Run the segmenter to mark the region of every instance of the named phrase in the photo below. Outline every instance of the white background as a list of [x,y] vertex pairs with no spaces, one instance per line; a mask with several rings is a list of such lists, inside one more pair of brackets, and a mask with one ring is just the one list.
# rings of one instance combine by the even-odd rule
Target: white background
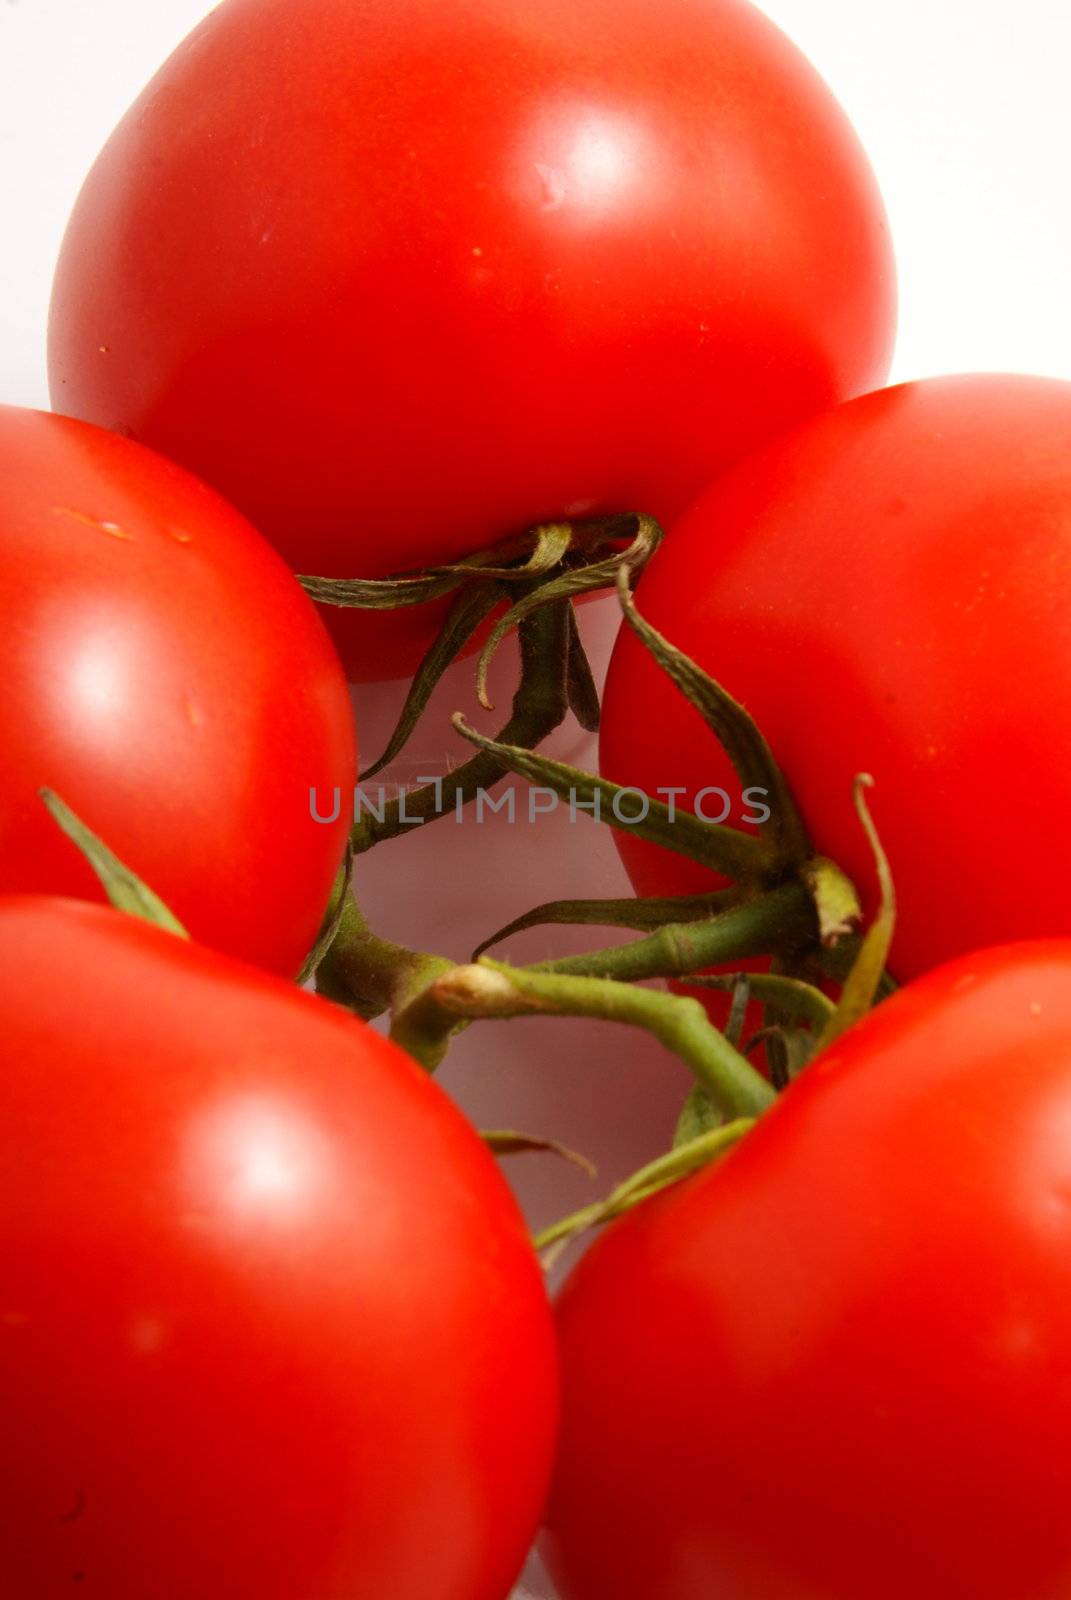
[[[1069,204],[1071,8],[1058,0],[769,0],[764,9],[810,54],[856,122],[885,192],[899,258],[902,300],[897,379],[960,370],[1022,370],[1071,378],[1071,211]],[[0,0],[0,401],[47,406],[43,338],[52,267],[67,214],[90,161],[123,110],[174,45],[211,8],[201,0]],[[483,1125],[558,1132],[599,1159],[602,1187],[665,1147],[684,1085],[683,1073],[655,1047],[611,1029],[546,1021],[475,1029],[462,1040],[443,1078]],[[388,934],[463,958],[476,938],[545,897],[626,893],[608,834],[559,815],[533,830],[441,825],[385,847],[363,872],[362,897],[374,921]],[[580,1176],[526,1157],[512,1172],[533,1219],[541,1222],[590,1198],[591,1188]],[[465,668],[455,669],[414,749],[415,769],[437,771],[450,741],[442,730],[449,710],[472,705]],[[385,736],[399,693],[390,687],[360,692],[357,702],[365,755]],[[585,618],[595,658],[603,661],[616,617],[604,603]],[[591,765],[591,741],[568,733],[558,746],[569,758]],[[508,948],[514,956],[549,954],[551,935],[532,935]],[[533,1571],[532,1593],[547,1593]]]

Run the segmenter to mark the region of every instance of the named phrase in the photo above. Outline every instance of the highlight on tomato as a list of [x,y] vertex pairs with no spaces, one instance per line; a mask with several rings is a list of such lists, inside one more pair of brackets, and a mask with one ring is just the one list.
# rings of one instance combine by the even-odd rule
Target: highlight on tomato
[[[168,906],[197,939],[292,978],[315,941],[343,855],[356,763],[352,711],[344,673],[316,612],[272,547],[217,494],[165,459],[112,433],[57,416],[0,406],[0,625],[5,665],[0,678],[0,888],[102,899],[100,885],[79,851],[57,828],[38,797],[42,786],[53,790]],[[310,794],[316,787],[320,815],[331,816],[333,790],[345,796],[332,824],[314,822]]]
[[[815,71],[776,27],[743,0],[488,0],[477,7],[409,0],[225,0],[172,56],[119,126],[91,173],[70,223],[55,284],[50,330],[52,395],[57,409],[126,432],[190,467],[241,507],[300,573],[365,579],[457,560],[544,521],[632,511],[672,519],[723,466],[793,422],[883,381],[895,326],[894,273],[884,209],[854,131]],[[434,627],[424,614],[330,615],[350,673],[371,679],[412,671]]]
[[720,1164],[644,1203],[605,1233],[572,1274],[557,1305],[563,1365],[563,1430],[547,1545],[565,1600],[813,1600],[947,1600],[1050,1600],[1071,1582],[1071,1530],[1064,1512],[1071,1443],[1071,940],[1010,945],[960,959],[903,989],[815,1061]]
[[[802,425],[725,474],[673,529],[640,582],[637,599],[644,616],[744,703],[770,741],[819,850],[834,856],[863,889],[873,882],[867,842],[852,813],[853,778],[862,771],[874,775],[873,811],[897,886],[900,918],[891,967],[902,980],[966,951],[1009,939],[1071,935],[1071,897],[1064,836],[1071,811],[1071,633],[1071,383],[1019,376],[979,375],[921,381],[871,394]],[[623,630],[608,671],[600,763],[604,776],[651,791],[679,784],[685,804],[707,785],[736,791],[727,760],[694,712],[627,629]],[[636,892],[659,895],[700,891],[711,879],[686,860],[617,834]]]
[[521,1565],[542,1508],[558,1412],[553,1328],[541,1274],[514,1201],[481,1140],[424,1071],[361,1022],[275,978],[104,907],[18,895],[0,899],[0,1386],[5,1399],[0,1458],[0,1590],[21,1600],[85,1591],[123,1600],[256,1595],[259,1600],[502,1600]]

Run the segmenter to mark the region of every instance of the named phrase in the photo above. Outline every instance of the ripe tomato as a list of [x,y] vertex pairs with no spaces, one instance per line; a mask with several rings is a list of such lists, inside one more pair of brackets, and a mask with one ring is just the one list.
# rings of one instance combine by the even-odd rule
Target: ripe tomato
[[[893,272],[884,211],[856,138],[822,82],[782,34],[743,0],[487,0],[226,0],[171,58],[117,130],[87,182],[65,242],[52,308],[51,373],[56,408],[131,433],[199,472],[243,509],[301,572],[371,577],[458,558],[546,518],[626,509],[671,518],[723,464],[791,422],[882,381],[895,324]],[[350,669],[370,678],[395,670],[414,640],[390,646],[391,619],[334,618]]]
[[[1071,886],[1062,834],[1071,809],[1071,766],[1065,733],[1071,724],[1071,385],[1037,378],[978,376],[913,383],[865,397],[798,428],[727,473],[677,526],[642,581],[638,603],[649,620],[743,701],[762,727],[784,769],[819,848],[839,860],[863,887],[873,882],[867,844],[852,810],[852,777],[867,770],[877,779],[872,804],[899,890],[900,922],[892,962],[906,978],[955,955],[1002,939],[1071,934]],[[608,673],[601,749],[604,774],[639,787],[721,785],[738,794],[717,744],[631,634],[623,632]],[[634,884],[645,895],[702,888],[704,875],[688,863],[618,835]]]
[[[42,785],[55,789],[202,941],[293,977],[314,941],[342,855],[357,761],[348,689],[335,653],[313,609],[277,555],[236,512],[184,472],[135,444],[80,422],[0,407],[0,621],[5,667],[0,678],[0,888],[101,898],[100,886],[80,854],[51,821],[36,793]],[[330,816],[335,785],[346,797],[332,826],[313,821],[309,793],[316,785],[320,815]]]
[[535,1530],[550,1469],[557,1400],[553,1328],[538,1265],[507,1187],[478,1138],[438,1088],[402,1053],[349,1015],[275,979],[99,906],[10,896],[0,902],[0,1374],[4,1419],[0,1449],[0,1591],[27,1600],[84,1591],[117,1600],[184,1600],[210,1596],[294,1600],[503,1600]]
[[861,1600],[948,1600],[1052,1600],[1071,1591],[1071,1530],[1065,1513],[1071,1446],[1071,941],[988,950],[929,975],[886,1004],[802,1075],[724,1163],[642,1206],[604,1236],[579,1266],[559,1301],[565,1429],[552,1508],[552,1549],[567,1600]]

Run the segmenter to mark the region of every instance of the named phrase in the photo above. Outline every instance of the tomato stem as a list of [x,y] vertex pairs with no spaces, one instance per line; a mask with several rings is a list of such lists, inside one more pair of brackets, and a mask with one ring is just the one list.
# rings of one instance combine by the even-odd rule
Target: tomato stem
[[[376,935],[368,925],[352,893],[347,893],[333,942],[321,962],[316,975],[317,991],[325,997],[347,1005],[368,1021],[388,1013],[394,1020],[409,1013],[414,1004],[422,999],[433,979],[453,965],[448,959],[425,952],[412,950]],[[437,1065],[457,1021],[442,1012],[410,1018],[408,1027],[414,1047],[409,1052],[426,1064]],[[433,1063],[427,1061],[428,1051],[419,1047],[425,1033],[433,1033],[440,1050]],[[410,1046],[406,1039],[398,1039],[407,1050]]]
[[433,981],[432,993],[439,1006],[459,1018],[512,1018],[530,1015],[584,1016],[635,1026],[645,1029],[686,1062],[719,1109],[729,1117],[758,1116],[776,1097],[770,1085],[710,1022],[702,1005],[695,1000],[604,978],[575,976],[505,966],[485,959],[479,963],[454,968]]
[[805,885],[797,880],[731,906],[705,920],[665,924],[646,937],[624,944],[538,963],[530,969],[537,972],[612,978],[622,981],[683,977],[702,972],[705,968],[780,951],[794,951],[816,942],[817,926],[813,905]]

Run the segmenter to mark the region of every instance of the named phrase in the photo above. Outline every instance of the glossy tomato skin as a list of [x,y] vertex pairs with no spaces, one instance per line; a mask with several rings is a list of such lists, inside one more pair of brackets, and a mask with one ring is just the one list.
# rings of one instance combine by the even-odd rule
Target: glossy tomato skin
[[[1071,934],[1071,883],[1062,839],[1071,807],[1071,765],[1065,732],[1071,724],[1071,385],[1051,380],[989,375],[927,380],[861,398],[798,428],[728,472],[683,518],[642,579],[638,603],[649,620],[746,704],[781,761],[819,850],[838,859],[868,893],[874,879],[866,841],[852,810],[852,783],[861,771],[877,779],[871,803],[897,884],[900,913],[893,968],[905,979],[967,950],[1005,939]],[[722,785],[739,794],[716,741],[625,630],[608,669],[600,762],[607,777],[642,787]],[[644,895],[695,891],[705,879],[690,863],[617,834],[634,885]]]
[[[200,940],[292,978],[315,940],[343,852],[357,762],[346,676],[314,609],[270,546],[214,492],[144,448],[78,421],[0,407],[0,568],[5,667],[0,682],[0,889],[101,898],[100,886],[79,852],[60,832],[37,797],[41,786],[53,788],[166,903]],[[335,787],[341,792],[334,823],[313,821],[310,791],[317,786],[319,815],[331,817]]]
[[0,1381],[5,1419],[0,1454],[0,1590],[30,1600],[86,1590],[120,1600],[255,1596],[272,1600],[503,1600],[535,1529],[549,1473],[557,1402],[553,1328],[539,1269],[509,1190],[475,1132],[411,1060],[351,1016],[271,977],[96,906],[11,896],[0,902],[0,1282]]
[[1055,1599],[1071,1589],[1071,1534],[1064,1511],[1071,1456],[1071,941],[1000,948],[960,960],[908,987],[808,1069],[726,1162],[633,1213],[594,1245],[559,1300],[564,1392],[563,1440],[552,1508],[553,1552],[566,1600],[840,1600]]
[[[742,0],[465,0],[226,0],[175,53],[120,125],[90,176],[71,223],[57,276],[51,323],[51,381],[56,408],[133,434],[193,468],[245,510],[301,572],[373,577],[456,558],[548,518],[634,509],[671,519],[723,464],[791,422],[882,381],[895,320],[892,256],[881,202],[854,133],[818,76],[777,29]],[[332,623],[357,676],[381,677],[417,644],[344,612]]]

